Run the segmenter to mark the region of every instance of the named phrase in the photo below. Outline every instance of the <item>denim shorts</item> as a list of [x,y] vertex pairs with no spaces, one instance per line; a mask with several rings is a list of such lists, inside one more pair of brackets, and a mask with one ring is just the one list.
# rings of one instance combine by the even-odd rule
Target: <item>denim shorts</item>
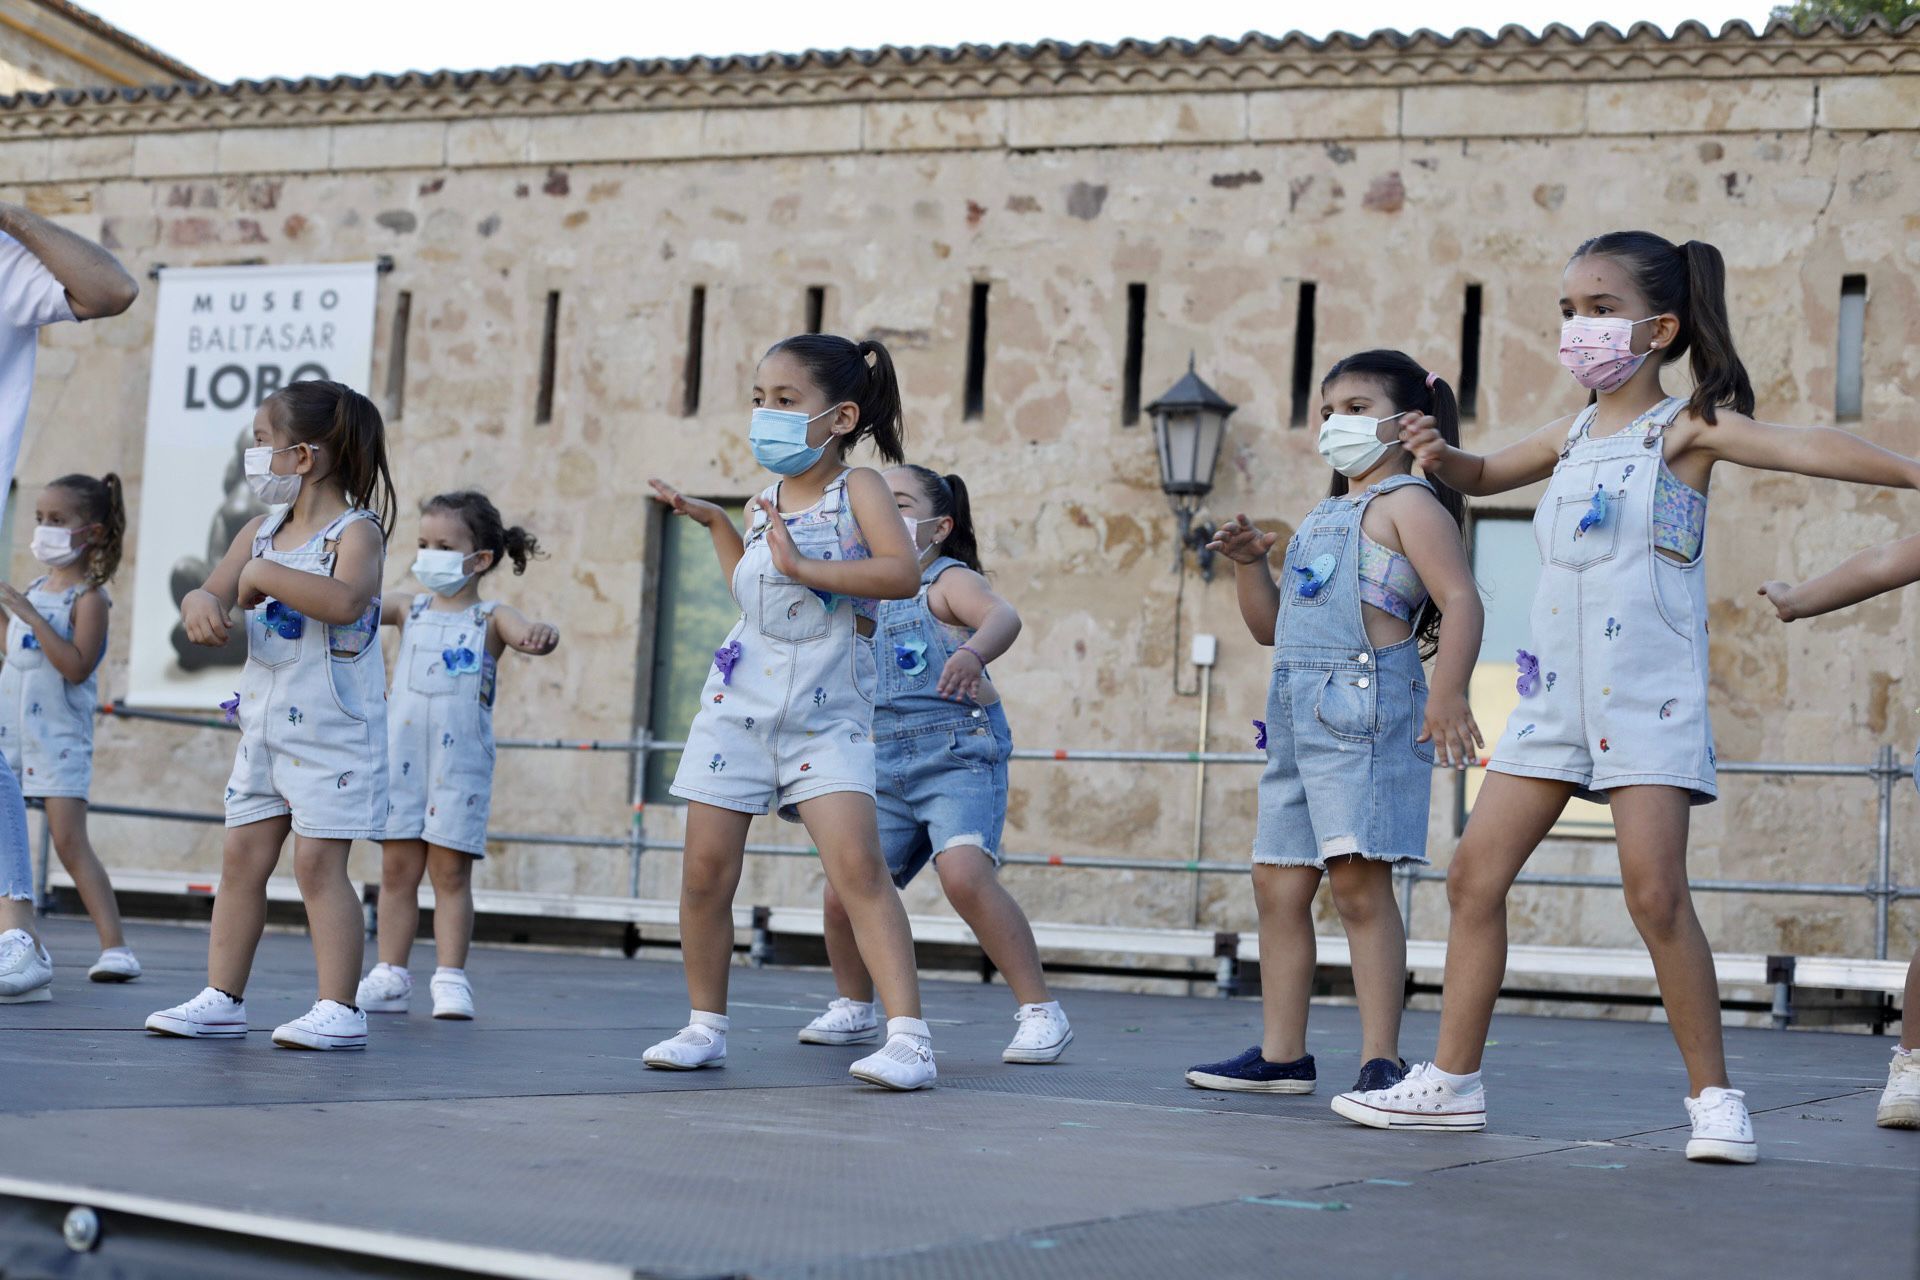
[[1008,795],[1008,763],[1013,744],[1003,708],[997,703],[939,723],[877,729],[887,735],[876,740],[877,810],[880,839],[887,864],[896,886],[904,888],[926,864],[951,847],[980,847],[998,866]]
[[11,769],[0,769],[0,899],[30,901],[34,899],[34,878],[29,851],[24,804],[19,783]]

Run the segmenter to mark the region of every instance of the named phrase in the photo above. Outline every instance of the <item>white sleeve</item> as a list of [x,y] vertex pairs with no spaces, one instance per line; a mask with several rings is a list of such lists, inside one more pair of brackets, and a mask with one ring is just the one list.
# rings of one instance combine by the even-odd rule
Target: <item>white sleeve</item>
[[49,324],[75,320],[64,286],[42,262],[11,236],[0,232],[0,321],[15,329],[36,329]]

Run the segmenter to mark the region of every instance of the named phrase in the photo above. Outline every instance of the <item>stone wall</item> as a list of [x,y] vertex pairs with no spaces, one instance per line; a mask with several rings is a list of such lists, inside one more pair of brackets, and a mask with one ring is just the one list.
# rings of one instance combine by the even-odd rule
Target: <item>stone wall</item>
[[[1120,422],[1127,285],[1146,284],[1145,396],[1174,381],[1188,353],[1238,411],[1210,506],[1291,528],[1327,483],[1309,431],[1288,427],[1298,283],[1317,285],[1314,370],[1361,346],[1397,345],[1454,377],[1466,284],[1484,291],[1481,399],[1466,443],[1490,448],[1581,403],[1556,362],[1558,269],[1586,235],[1628,225],[1717,242],[1728,258],[1736,329],[1766,419],[1831,422],[1841,276],[1868,278],[1863,436],[1907,452],[1919,373],[1920,33],[1707,35],[1695,28],[1670,41],[1653,35],[1231,46],[870,61],[618,66],[584,74],[415,77],[70,107],[24,100],[0,115],[0,197],[21,199],[110,244],[131,266],[394,258],[383,284],[373,390],[384,389],[395,298],[412,295],[404,411],[389,424],[403,512],[428,491],[476,483],[555,553],[495,592],[560,624],[567,640],[551,660],[503,663],[500,732],[624,738],[644,709],[651,646],[648,573],[659,532],[646,477],[737,499],[762,486],[744,441],[750,372],[766,344],[801,327],[806,289],[824,285],[828,330],[884,336],[900,360],[913,457],[968,477],[990,569],[1028,619],[1020,647],[997,672],[1022,745],[1190,750],[1199,736],[1198,700],[1175,694],[1173,521],[1159,492],[1150,427]],[[1764,577],[1799,577],[1910,528],[1914,498],[1726,468],[1716,481],[1710,525],[1714,711],[1722,760],[1860,761],[1919,732],[1911,646],[1920,600],[1897,595],[1828,621],[1781,628],[1752,593]],[[121,470],[138,504],[150,302],[123,321],[48,331],[21,489],[68,469]],[[1876,820],[1866,784],[1726,777],[1723,803],[1697,812],[1691,866],[1696,876],[1865,881]],[[1016,765],[1009,848],[1185,859],[1193,854],[1193,766]],[[1007,878],[1035,918],[1246,928],[1254,915],[1244,880],[1168,874],[1011,870]],[[610,755],[503,753],[495,829],[619,835],[627,821],[627,769]],[[231,742],[194,731],[110,721],[101,733],[95,799],[215,808]],[[1722,950],[1870,953],[1872,915],[1863,900],[1706,897],[1702,913]],[[1244,750],[1264,701],[1268,655],[1246,637],[1228,575],[1186,582],[1181,632],[1219,635],[1209,747]],[[1545,889],[1515,896],[1516,940],[1631,945],[1618,893]],[[618,855],[516,847],[487,861],[480,882],[500,887],[623,893]],[[215,867],[217,831],[101,820],[98,842],[112,866]],[[1254,770],[1219,766],[1207,773],[1204,856],[1239,860],[1251,839]],[[969,295],[990,283],[985,416],[961,415]],[[751,859],[742,900],[805,903],[819,890],[815,864]],[[708,290],[701,413],[680,416],[689,294]],[[547,292],[561,292],[553,421],[533,420]],[[1612,872],[1611,844],[1561,839],[1542,849],[1536,870]],[[1903,786],[1895,807],[1897,874],[1917,882],[1914,797]],[[1456,833],[1454,791],[1436,786],[1432,852],[1443,866]],[[675,856],[648,855],[642,894],[675,895]],[[1416,902],[1415,933],[1438,936],[1445,902],[1431,886]],[[114,631],[102,687],[124,688],[127,633]],[[1896,909],[1892,953],[1914,946],[1920,911]],[[1525,512],[1536,493],[1479,503],[1486,512]],[[653,809],[648,831],[670,838],[678,811]],[[943,911],[932,884],[919,884],[909,907]]]
[[97,17],[61,3],[45,3],[41,0],[9,0],[0,7],[0,96],[46,91],[51,89],[159,84],[195,78],[193,70],[142,44]]

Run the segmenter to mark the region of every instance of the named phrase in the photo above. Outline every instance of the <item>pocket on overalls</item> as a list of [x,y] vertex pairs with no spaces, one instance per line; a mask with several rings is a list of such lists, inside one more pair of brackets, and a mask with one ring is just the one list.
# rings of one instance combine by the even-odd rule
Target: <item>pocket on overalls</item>
[[937,674],[933,669],[938,653],[927,641],[916,621],[911,618],[887,625],[879,640],[875,659],[884,663],[883,684],[889,693],[897,694],[918,692],[928,687]]
[[1330,671],[1321,673],[1320,686],[1315,697],[1315,719],[1335,737],[1350,741],[1371,742],[1375,734],[1377,721],[1377,684],[1371,676],[1354,672]]
[[1340,560],[1348,539],[1346,529],[1313,530],[1295,538],[1288,556],[1281,587],[1287,599],[1296,606],[1308,607],[1321,605],[1333,595],[1332,583],[1340,568]]
[[369,676],[366,664],[378,662],[378,649],[373,649],[351,658],[328,656],[326,664],[328,682],[336,707],[350,720],[362,725],[368,724],[370,714],[369,697],[367,685],[378,683],[377,672]]
[[[1594,502],[1595,494],[1562,498],[1557,501],[1553,514],[1549,559],[1555,565],[1577,572],[1598,563],[1611,560],[1616,553],[1621,519],[1621,503],[1625,489],[1606,492],[1605,509],[1596,513]],[[1588,521],[1589,513],[1595,513],[1595,518]]]
[[983,719],[978,724],[954,729],[949,740],[947,754],[949,762],[975,773],[992,774],[1000,756],[1000,748],[989,725]]
[[1411,684],[1410,725],[1409,738],[1413,754],[1424,763],[1431,765],[1437,762],[1436,741],[1430,740],[1424,743],[1419,740],[1425,723],[1425,713],[1429,697],[1429,687],[1423,682],[1415,679]]
[[813,591],[779,575],[761,574],[760,579],[758,628],[763,635],[775,640],[791,643],[802,643],[819,639],[828,633],[830,620],[826,606]]
[[856,630],[852,638],[851,673],[854,690],[870,709],[875,702],[880,676],[877,666],[879,659],[873,639],[861,636]]
[[278,668],[296,660],[308,620],[296,610],[274,599],[267,599],[248,614],[249,660],[268,668]]

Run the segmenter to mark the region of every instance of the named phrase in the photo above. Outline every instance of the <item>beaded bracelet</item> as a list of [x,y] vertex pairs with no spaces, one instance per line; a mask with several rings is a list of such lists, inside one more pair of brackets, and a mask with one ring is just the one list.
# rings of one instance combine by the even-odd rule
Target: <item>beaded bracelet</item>
[[986,670],[987,662],[979,653],[970,647],[970,645],[963,644],[957,647],[957,651],[966,652],[975,657],[980,664],[983,672]]

